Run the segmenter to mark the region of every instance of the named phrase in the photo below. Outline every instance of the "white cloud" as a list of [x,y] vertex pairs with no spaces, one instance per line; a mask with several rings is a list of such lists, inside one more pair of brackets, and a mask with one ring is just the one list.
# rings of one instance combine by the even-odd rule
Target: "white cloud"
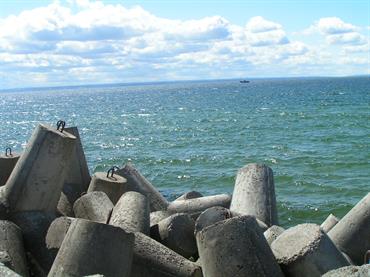
[[[63,4],[59,2],[0,19],[0,72],[3,82],[2,87],[20,83],[24,85],[45,85],[41,81],[54,85],[69,83],[90,82],[110,82],[163,80],[167,78],[190,79],[218,77],[238,77],[247,71],[249,75],[267,74],[270,67],[271,74],[286,75],[300,73],[304,75],[310,74],[303,65],[317,66],[333,64],[338,54],[325,47],[313,47],[301,41],[291,40],[282,25],[259,16],[250,18],[244,26],[236,25],[221,16],[211,16],[195,20],[176,20],[158,17],[139,7],[127,8],[122,5],[104,4],[98,1],[78,0],[71,0]],[[368,40],[364,35],[359,33],[358,28],[337,18],[325,18],[310,26],[325,36],[327,42],[331,47],[343,45],[341,55],[366,55]],[[366,56],[362,56],[352,61],[362,64]]]

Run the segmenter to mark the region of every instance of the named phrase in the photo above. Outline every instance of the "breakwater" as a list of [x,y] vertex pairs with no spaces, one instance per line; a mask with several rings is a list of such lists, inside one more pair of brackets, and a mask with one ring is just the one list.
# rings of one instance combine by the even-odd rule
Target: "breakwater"
[[39,124],[33,132],[23,153],[19,155],[8,150],[1,158],[1,164],[6,164],[9,176],[4,175],[0,189],[0,233],[0,270],[11,276],[85,276],[97,274],[108,277],[123,276],[204,276],[208,277],[257,276],[318,276],[347,274],[348,270],[363,272],[361,276],[367,276],[370,270],[369,259],[370,239],[370,193],[366,194],[341,220],[330,215],[322,225],[302,223],[285,230],[280,226],[276,200],[274,175],[272,169],[266,165],[253,163],[246,165],[238,171],[232,194],[219,194],[205,197],[198,192],[188,192],[173,201],[168,201],[145,176],[130,164],[112,167],[106,172],[96,172],[90,177],[83,148],[77,127],[67,127],[64,121],[58,121],[56,127]]

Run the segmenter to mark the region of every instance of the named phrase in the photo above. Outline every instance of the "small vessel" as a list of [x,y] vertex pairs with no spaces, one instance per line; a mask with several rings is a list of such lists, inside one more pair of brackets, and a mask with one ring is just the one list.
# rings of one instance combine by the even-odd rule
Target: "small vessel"
[[249,83],[251,81],[247,80],[240,80],[240,83]]

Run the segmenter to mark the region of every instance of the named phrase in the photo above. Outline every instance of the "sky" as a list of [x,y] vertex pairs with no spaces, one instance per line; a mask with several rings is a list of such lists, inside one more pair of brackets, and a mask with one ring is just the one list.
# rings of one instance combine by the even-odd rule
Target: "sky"
[[56,1],[41,0],[35,1],[0,0],[0,89],[27,87],[94,84],[207,79],[318,76],[345,76],[370,74],[370,0],[311,0],[241,1],[202,0],[122,1],[64,0]]

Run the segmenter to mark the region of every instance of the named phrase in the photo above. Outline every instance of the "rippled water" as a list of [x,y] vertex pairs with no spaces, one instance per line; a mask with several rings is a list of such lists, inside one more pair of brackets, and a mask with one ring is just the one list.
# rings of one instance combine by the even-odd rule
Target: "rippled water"
[[197,190],[207,195],[232,191],[236,173],[239,168],[250,162],[267,163],[274,171],[280,221],[285,226],[307,221],[319,223],[331,212],[338,216],[342,216],[369,191],[370,185],[370,78],[342,78],[254,80],[248,84],[241,84],[237,81],[190,82],[147,85],[83,87],[4,92],[0,92],[0,147],[10,146],[19,151],[23,148],[37,123],[44,122],[54,125],[61,118],[70,126],[78,125],[91,172],[107,170],[112,165],[121,165],[130,161],[170,199],[189,190]]

